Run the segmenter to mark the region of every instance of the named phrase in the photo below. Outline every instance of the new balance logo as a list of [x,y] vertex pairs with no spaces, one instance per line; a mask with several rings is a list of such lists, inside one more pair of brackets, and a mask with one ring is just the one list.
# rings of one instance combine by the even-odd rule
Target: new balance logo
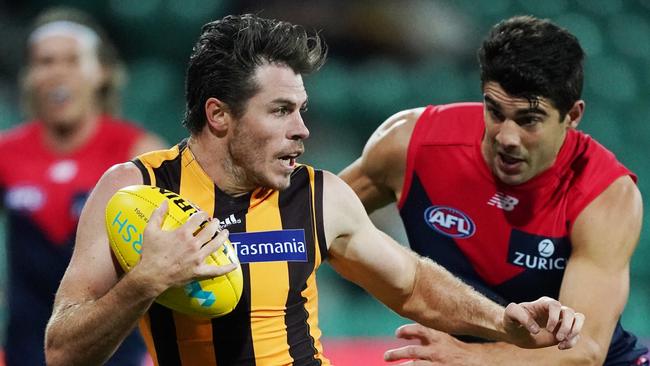
[[234,215],[235,214],[229,214],[231,215],[223,220],[218,219],[219,223],[220,229],[223,229],[231,225],[241,223],[241,219],[236,218]]
[[504,194],[500,192],[497,192],[488,200],[487,205],[494,206],[500,209],[507,211],[512,211],[519,202],[518,198]]

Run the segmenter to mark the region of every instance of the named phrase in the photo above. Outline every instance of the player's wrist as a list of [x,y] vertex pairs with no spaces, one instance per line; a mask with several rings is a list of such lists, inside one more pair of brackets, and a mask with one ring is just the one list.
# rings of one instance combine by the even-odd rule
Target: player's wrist
[[137,295],[142,297],[145,299],[154,299],[164,292],[169,286],[161,281],[159,276],[155,276],[147,270],[145,265],[138,264],[129,272],[125,276],[124,280],[129,281],[129,286]]

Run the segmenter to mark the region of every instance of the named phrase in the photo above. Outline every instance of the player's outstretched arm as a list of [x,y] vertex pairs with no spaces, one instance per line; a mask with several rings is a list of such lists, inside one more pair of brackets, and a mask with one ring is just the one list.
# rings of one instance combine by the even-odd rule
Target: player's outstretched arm
[[222,244],[226,237],[224,232],[201,248],[217,230],[216,223],[209,224],[195,237],[191,234],[206,217],[204,213],[197,213],[176,231],[161,231],[161,225],[167,206],[162,206],[153,213],[145,230],[141,261],[129,272],[120,278],[119,266],[113,259],[108,241],[104,220],[106,203],[118,189],[131,184],[142,184],[142,179],[138,169],[131,162],[113,167],[101,178],[84,207],[79,223],[73,256],[57,292],[53,312],[46,330],[45,351],[48,365],[103,364],[130,332],[158,295],[169,287],[189,282],[192,278],[211,277],[223,274],[235,268],[223,267],[206,268],[202,260]]
[[504,343],[469,344],[461,342],[446,334],[415,324],[400,327],[396,333],[399,338],[418,340],[420,343],[386,351],[385,358],[389,361],[408,359],[419,359],[417,365],[461,365],[466,366],[491,364],[508,366],[521,365],[602,365],[606,358],[614,329],[626,302],[629,285],[629,260],[638,241],[642,219],[642,204],[640,192],[628,176],[618,179],[602,194],[586,207],[575,222],[571,236],[573,250],[566,269],[560,292],[560,302],[581,310],[588,318],[580,334],[580,340],[570,352],[560,352],[553,348],[533,350],[523,349]]
[[[324,172],[324,225],[326,238],[329,246],[330,262],[334,269],[348,279],[358,284],[399,314],[436,329],[455,334],[465,334],[509,342],[526,347],[543,347],[557,344],[564,340],[563,336],[577,333],[582,323],[575,321],[574,311],[563,310],[558,302],[544,299],[532,304],[513,305],[507,310],[486,298],[462,282],[442,267],[429,260],[418,256],[374,227],[354,192],[336,176]],[[553,333],[543,330],[547,325],[555,325],[559,320],[562,325]],[[519,322],[524,328],[514,324]]]

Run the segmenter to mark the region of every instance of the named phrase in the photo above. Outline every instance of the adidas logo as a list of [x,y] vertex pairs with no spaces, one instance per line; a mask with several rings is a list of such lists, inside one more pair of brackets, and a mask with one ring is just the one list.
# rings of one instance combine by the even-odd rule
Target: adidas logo
[[228,217],[223,220],[217,219],[219,222],[220,229],[223,229],[229,226],[234,224],[238,224],[242,222],[241,219],[236,218],[234,214],[230,214]]

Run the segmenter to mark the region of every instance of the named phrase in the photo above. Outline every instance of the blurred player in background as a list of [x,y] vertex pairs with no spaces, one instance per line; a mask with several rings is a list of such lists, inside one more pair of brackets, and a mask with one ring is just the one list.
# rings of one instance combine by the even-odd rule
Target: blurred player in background
[[563,303],[585,313],[587,318],[581,342],[567,353],[553,349],[525,350],[503,343],[464,343],[446,334],[417,325],[409,325],[398,329],[398,337],[419,339],[423,344],[388,351],[385,356],[389,360],[412,358],[430,361],[417,363],[423,365],[646,365],[646,348],[637,343],[636,337],[623,329],[618,321],[628,298],[630,259],[639,239],[642,220],[642,202],[635,175],[617,161],[614,155],[590,137],[576,129],[583,115],[585,102],[581,100],[584,53],[578,41],[572,34],[548,21],[529,17],[515,17],[496,25],[479,50],[483,102],[431,106],[399,112],[382,124],[368,142],[360,158],[339,175],[355,189],[369,213],[396,200],[412,248],[420,254],[431,258],[490,298],[503,304],[546,296],[557,297]]
[[[343,276],[359,284],[398,313],[437,328],[510,341],[530,348],[558,344],[559,349],[574,346],[584,316],[548,298],[502,308],[476,293],[439,266],[401,246],[373,226],[354,192],[335,175],[295,162],[304,150],[303,140],[310,135],[301,115],[308,103],[302,76],[318,69],[325,62],[326,47],[317,33],[312,34],[292,23],[246,15],[225,17],[205,25],[190,57],[186,79],[187,112],[184,123],[191,135],[172,148],[141,155],[132,161],[114,166],[101,178],[87,202],[81,218],[73,257],[60,286],[46,336],[46,356],[51,365],[101,364],[139,320],[152,357],[161,365],[328,365],[320,340],[316,271],[325,259]],[[174,231],[160,230],[166,207],[162,206],[152,214],[143,236],[141,259],[126,275],[112,259],[104,222],[106,202],[122,186],[145,183],[174,191],[203,209]],[[213,319],[183,315],[153,301],[169,287],[184,285],[195,279],[216,277],[236,267],[204,265],[204,258],[219,248],[229,233],[237,249],[243,275],[244,291],[236,308],[229,314]],[[213,217],[195,237],[196,227],[208,217]]]
[[[0,185],[3,207],[8,216],[8,258],[9,278],[7,298],[9,314],[5,350],[7,366],[33,366],[45,364],[43,348],[44,330],[51,311],[55,292],[71,257],[76,229],[81,209],[90,191],[105,170],[112,165],[146,151],[163,147],[161,140],[134,125],[114,117],[117,112],[119,87],[124,75],[123,67],[114,48],[96,22],[86,14],[71,8],[53,8],[43,12],[36,20],[27,42],[26,54],[27,62],[21,81],[26,112],[33,119],[2,133],[0,140]],[[139,334],[133,333],[114,357],[113,365],[139,365],[143,359],[145,348]]]

